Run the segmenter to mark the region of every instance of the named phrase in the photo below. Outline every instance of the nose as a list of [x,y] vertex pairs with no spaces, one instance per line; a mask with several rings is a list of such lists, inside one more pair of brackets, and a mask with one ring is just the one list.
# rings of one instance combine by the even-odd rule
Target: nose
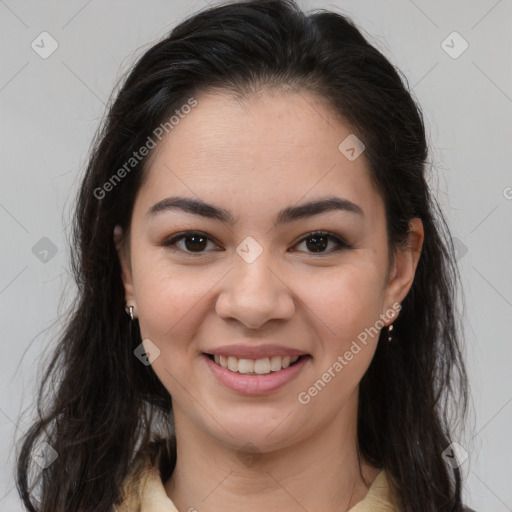
[[265,250],[254,262],[248,263],[243,259],[235,255],[234,262],[234,269],[221,281],[222,288],[217,299],[215,309],[218,316],[226,320],[235,319],[250,329],[258,329],[271,320],[282,319],[288,319],[294,314],[295,308],[293,294],[285,278],[265,255]]

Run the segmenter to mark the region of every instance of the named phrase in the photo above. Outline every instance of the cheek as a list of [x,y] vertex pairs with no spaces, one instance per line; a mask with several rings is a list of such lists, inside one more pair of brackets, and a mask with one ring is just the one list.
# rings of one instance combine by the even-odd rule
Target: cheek
[[381,324],[377,323],[382,312],[382,294],[377,267],[360,263],[339,268],[329,275],[303,286],[299,293],[304,298],[307,309],[313,312],[310,316],[315,325],[315,333],[318,337],[315,347],[316,351],[316,374],[313,379],[297,398],[300,404],[309,404],[323,419],[325,411],[330,411],[330,417],[336,414],[353,393],[372,361],[378,341]]
[[297,395],[298,402],[309,409],[311,421],[317,421],[316,418],[328,423],[339,413],[355,391],[368,368],[375,352],[375,345],[363,345],[359,343],[357,348],[353,346],[347,347],[347,350],[336,354],[321,365],[321,370],[312,382]]
[[362,258],[358,263],[344,265],[322,274],[317,270],[315,277],[298,281],[295,291],[305,304],[311,317],[318,327],[317,331],[325,342],[341,350],[361,333],[373,326],[382,312],[382,304],[383,298],[380,274],[377,267],[371,264],[366,264]]
[[141,336],[153,339],[163,350],[173,339],[178,343],[187,343],[194,337],[194,331],[200,322],[199,316],[204,315],[205,301],[209,290],[222,278],[222,273],[195,266],[173,266],[163,258],[146,261],[142,259],[134,262],[134,268],[138,269],[134,274],[134,283]]

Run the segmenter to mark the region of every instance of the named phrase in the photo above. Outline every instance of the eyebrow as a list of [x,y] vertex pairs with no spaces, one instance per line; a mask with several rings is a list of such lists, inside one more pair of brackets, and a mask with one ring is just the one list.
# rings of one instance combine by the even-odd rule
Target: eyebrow
[[[146,217],[149,218],[156,216],[159,212],[178,210],[211,219],[218,220],[228,225],[232,226],[238,221],[229,210],[196,199],[184,197],[175,196],[166,198],[153,205],[146,213]],[[365,217],[363,209],[358,205],[346,199],[334,196],[332,196],[297,205],[286,207],[277,214],[273,221],[275,225],[290,223],[297,220],[317,215],[326,212],[338,210],[350,212]]]

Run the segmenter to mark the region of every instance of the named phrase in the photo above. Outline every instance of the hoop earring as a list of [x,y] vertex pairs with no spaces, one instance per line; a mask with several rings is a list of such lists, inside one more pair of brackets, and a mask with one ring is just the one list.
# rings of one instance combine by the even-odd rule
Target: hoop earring
[[129,315],[132,321],[134,320],[134,313],[133,315],[134,310],[134,306],[132,305],[125,307],[126,314],[127,313]]

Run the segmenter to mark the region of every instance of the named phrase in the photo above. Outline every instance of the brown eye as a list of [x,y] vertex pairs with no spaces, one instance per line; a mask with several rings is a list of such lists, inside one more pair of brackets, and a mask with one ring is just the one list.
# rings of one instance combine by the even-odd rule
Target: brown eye
[[177,235],[166,241],[162,245],[173,250],[180,250],[186,253],[194,254],[200,254],[205,251],[209,241],[212,241],[210,237],[200,232],[186,232]]
[[[349,248],[349,245],[342,240],[338,237],[330,233],[326,232],[313,232],[302,238],[299,243],[305,243],[308,250],[313,254],[319,254],[321,255],[325,253],[329,254],[333,252],[339,251],[344,248]],[[335,248],[330,251],[325,251],[326,248],[331,240],[335,243]]]
[[207,237],[199,234],[191,234],[193,235],[188,235],[183,238],[185,242],[185,246],[187,250],[196,251],[200,251],[204,250],[207,244]]
[[306,247],[314,252],[323,252],[328,245],[329,241],[328,237],[321,235],[310,236],[306,241]]

